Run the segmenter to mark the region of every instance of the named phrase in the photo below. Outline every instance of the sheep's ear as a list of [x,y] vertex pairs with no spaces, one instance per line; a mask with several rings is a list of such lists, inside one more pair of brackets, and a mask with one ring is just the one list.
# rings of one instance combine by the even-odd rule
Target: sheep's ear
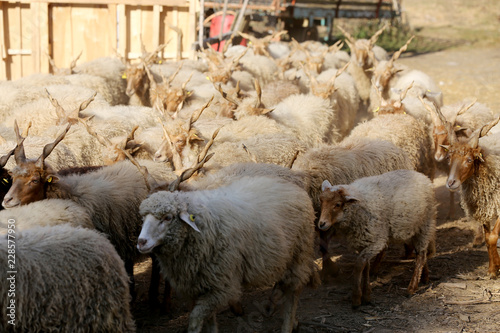
[[356,197],[350,194],[349,193],[347,189],[343,187],[340,187],[339,190],[340,195],[344,198],[345,202],[345,204],[351,204],[356,202],[359,201]]
[[322,184],[321,190],[324,192],[325,190],[333,188],[332,187],[332,186],[330,182],[328,180],[324,180]]
[[426,90],[424,98],[425,97],[429,97],[434,99],[437,100],[441,98],[442,92],[437,92],[427,91]]
[[201,232],[197,226],[195,217],[193,214],[189,214],[186,212],[181,212],[180,215],[181,220],[188,224],[191,227],[196,231],[199,232]]
[[346,204],[351,204],[359,201],[358,199],[353,196],[347,195],[346,197],[345,195]]
[[46,182],[49,183],[54,184],[52,183],[56,183],[60,180],[59,179],[56,175],[48,175],[46,178]]
[[438,145],[441,147],[446,151],[448,151],[450,149],[450,145],[440,145],[442,144]]
[[454,130],[457,135],[460,134],[461,134],[467,137],[470,137],[471,133],[472,135],[472,130],[466,127],[460,127],[456,126]]

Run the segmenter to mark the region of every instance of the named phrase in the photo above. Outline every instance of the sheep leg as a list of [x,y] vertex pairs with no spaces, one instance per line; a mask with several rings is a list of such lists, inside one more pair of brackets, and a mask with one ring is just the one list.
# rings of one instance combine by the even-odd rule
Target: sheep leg
[[325,232],[319,231],[320,239],[320,250],[322,257],[322,261],[323,265],[321,273],[322,278],[326,278],[328,276],[334,276],[338,275],[339,267],[335,263],[331,261],[328,249],[329,243],[333,236],[333,232]]
[[426,262],[423,268],[422,272],[421,281],[426,284],[430,283],[429,282],[429,274],[428,263]]
[[475,237],[473,241],[473,246],[474,248],[481,247],[484,243],[485,237],[483,237],[484,233],[483,226],[482,224],[478,224],[478,227],[475,233]]
[[217,333],[218,331],[218,327],[216,319],[216,314],[214,313],[213,315],[208,318],[206,326],[204,331],[208,333]]
[[[363,271],[362,286],[362,296],[361,300],[364,305],[372,303],[371,302],[371,297],[370,276],[370,261],[367,261],[367,262]],[[386,251],[382,250],[379,254]]]
[[158,304],[158,299],[160,279],[160,267],[157,259],[155,255],[151,255],[152,263],[151,279],[150,284],[148,295],[150,305],[153,306],[157,306]]
[[133,260],[128,259],[126,260],[125,261],[125,268],[130,280],[129,281],[129,288],[132,301],[134,301],[136,297],[135,288],[135,282],[133,270],[134,266]]
[[[216,299],[211,299],[209,294],[202,299],[197,300],[194,307],[189,316],[188,333],[201,333],[205,322],[209,325],[207,327],[211,333],[217,333],[216,317],[216,309],[219,305]],[[223,302],[226,304],[228,302]]]
[[408,287],[408,295],[412,295],[417,291],[421,276],[425,265],[426,265],[427,257],[426,250],[422,251],[420,251],[417,255],[415,262],[415,266],[414,271],[412,278]]
[[285,296],[285,301],[283,309],[283,322],[281,330],[281,333],[288,333],[292,332],[295,327],[296,323],[296,313],[298,305],[299,296],[303,288],[297,288],[299,289],[292,290],[288,289],[285,293],[284,298]]
[[361,304],[362,291],[361,284],[362,286],[363,272],[369,260],[364,259],[363,257],[359,256],[355,264],[354,271],[353,275],[354,275],[353,283],[352,302],[352,306],[354,309],[358,308]]
[[164,287],[164,293],[162,302],[162,306],[161,308],[163,313],[169,313],[171,310],[171,286],[168,280],[166,279],[165,278]]
[[500,267],[500,257],[498,253],[497,246],[497,242],[499,237],[500,229],[500,216],[496,221],[495,226],[494,224],[493,230],[490,231],[488,226],[485,224],[483,224],[485,235],[485,241],[487,246],[489,259],[489,265],[488,274],[491,279],[496,279],[497,274]]
[[386,254],[386,249],[383,249],[375,258],[375,259],[370,269],[370,275],[374,275],[378,274],[380,268],[381,262],[385,256]]

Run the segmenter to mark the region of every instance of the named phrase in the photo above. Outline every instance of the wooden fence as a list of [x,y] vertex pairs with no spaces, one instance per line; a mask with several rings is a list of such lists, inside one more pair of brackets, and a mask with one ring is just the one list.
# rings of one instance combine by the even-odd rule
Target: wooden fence
[[[196,38],[196,13],[199,9],[198,0],[32,0],[10,1],[0,0],[0,80],[11,80],[35,73],[47,73],[51,70],[47,54],[53,58],[57,67],[67,68],[73,59],[82,53],[78,63],[88,61],[100,57],[113,55],[117,52],[128,59],[134,59],[142,54],[141,42],[147,51],[153,51],[158,45],[169,42],[162,55],[167,58],[176,58],[179,49],[184,59],[193,56],[192,45]],[[177,46],[178,36],[173,26],[182,30],[182,45]]]

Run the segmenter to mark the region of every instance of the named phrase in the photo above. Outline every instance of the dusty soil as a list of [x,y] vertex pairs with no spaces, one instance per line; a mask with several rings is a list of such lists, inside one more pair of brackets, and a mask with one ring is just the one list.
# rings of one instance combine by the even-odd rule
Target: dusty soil
[[[352,275],[352,265],[355,255],[343,245],[336,243],[332,245],[333,258],[340,266],[340,273],[316,289],[305,289],[301,297],[298,312],[301,332],[500,332],[500,281],[486,279],[488,257],[485,246],[477,248],[472,247],[474,225],[467,220],[459,206],[457,194],[454,204],[457,211],[457,217],[449,221],[446,217],[450,205],[449,193],[444,186],[445,176],[441,174],[435,180],[436,195],[440,204],[437,225],[437,254],[429,260],[430,284],[421,284],[417,293],[410,298],[406,296],[406,288],[411,278],[413,262],[401,259],[403,252],[402,247],[391,247],[377,276],[372,277],[372,304],[352,311],[350,304],[350,283]],[[500,102],[497,94],[500,90],[500,33],[499,22],[500,8],[498,0],[473,1],[475,8],[466,0],[405,1],[407,18],[423,35],[455,38],[458,42],[456,47],[441,52],[402,57],[401,62],[431,75],[440,85],[443,91],[445,103],[451,103],[474,97],[500,114]],[[162,315],[158,309],[150,310],[147,301],[147,291],[150,273],[150,262],[146,260],[136,265],[136,281],[138,289],[138,298],[133,310],[139,332],[183,332],[186,328],[191,302],[174,294],[173,308],[169,315]],[[267,308],[270,289],[248,291],[244,294],[243,303],[245,314],[239,318],[227,310],[218,313],[219,332],[278,332],[282,321],[279,312],[269,315]],[[470,30],[477,31],[476,37],[470,37]]]

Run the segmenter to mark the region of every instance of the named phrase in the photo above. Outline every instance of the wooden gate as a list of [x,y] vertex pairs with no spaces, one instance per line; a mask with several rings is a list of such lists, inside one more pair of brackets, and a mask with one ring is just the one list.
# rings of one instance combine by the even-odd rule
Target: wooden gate
[[[49,54],[58,68],[68,67],[72,60],[82,53],[78,63],[105,56],[112,56],[117,52],[128,59],[134,59],[142,54],[141,42],[147,51],[153,51],[158,45],[169,42],[163,53],[165,58],[176,58],[179,49],[184,59],[193,56],[192,45],[196,37],[196,23],[197,0],[30,0],[12,1],[0,0],[0,80],[5,79],[11,80],[35,73],[50,73]],[[177,45],[177,29],[183,32],[181,45]]]

